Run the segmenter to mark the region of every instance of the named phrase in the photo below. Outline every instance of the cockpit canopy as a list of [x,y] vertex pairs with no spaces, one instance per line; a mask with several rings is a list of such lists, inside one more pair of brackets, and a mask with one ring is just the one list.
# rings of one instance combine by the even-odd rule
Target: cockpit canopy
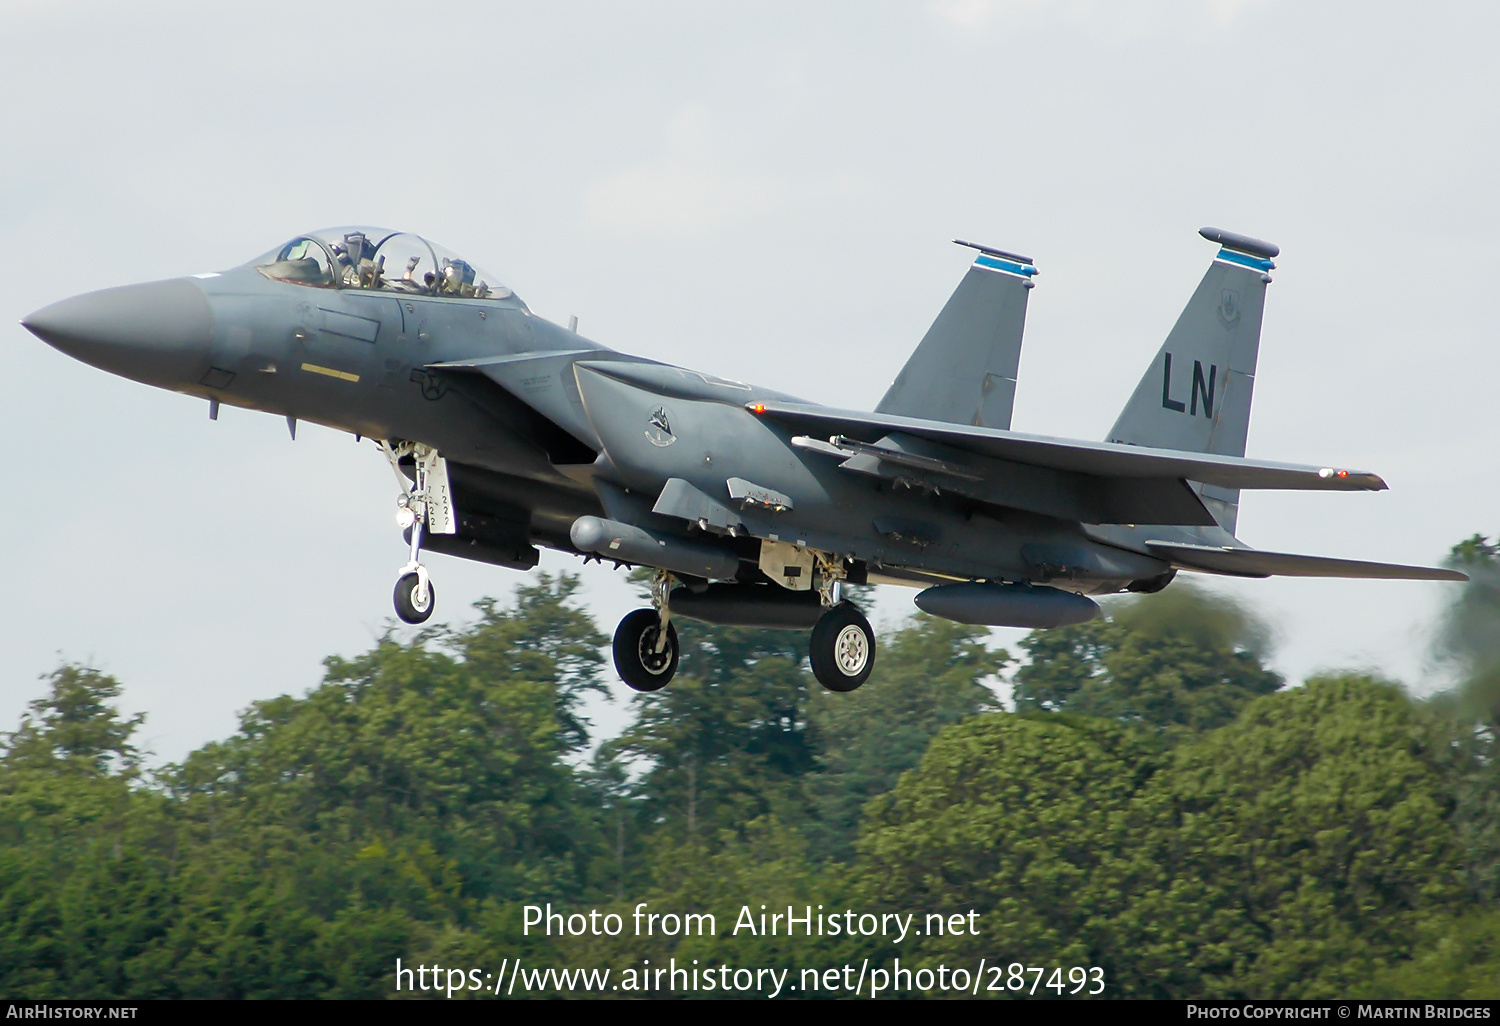
[[513,293],[498,280],[450,252],[414,234],[370,227],[345,227],[318,231],[297,237],[253,263],[268,278],[307,286],[371,290],[417,295],[497,300],[513,299]]

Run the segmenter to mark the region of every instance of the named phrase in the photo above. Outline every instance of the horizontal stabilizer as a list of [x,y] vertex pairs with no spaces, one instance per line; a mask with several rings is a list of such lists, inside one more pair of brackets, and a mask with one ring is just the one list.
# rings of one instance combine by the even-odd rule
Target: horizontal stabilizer
[[1145,545],[1152,554],[1170,561],[1178,567],[1226,575],[1258,578],[1277,576],[1409,580],[1468,581],[1467,575],[1450,569],[1389,564],[1337,558],[1260,551],[1253,549],[1195,545],[1147,540]]
[[1209,453],[1154,448],[1118,443],[1080,441],[876,413],[866,413],[793,403],[768,401],[747,404],[747,409],[763,418],[814,437],[840,435],[872,441],[893,431],[926,439],[975,455],[1107,478],[1177,478],[1230,488],[1347,491],[1385,490],[1386,484],[1377,474],[1346,469],[1290,464]]

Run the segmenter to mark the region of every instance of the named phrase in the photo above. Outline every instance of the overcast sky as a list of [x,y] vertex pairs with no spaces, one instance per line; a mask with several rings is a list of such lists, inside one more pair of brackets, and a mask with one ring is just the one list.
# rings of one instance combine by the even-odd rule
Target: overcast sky
[[[1031,299],[1014,419],[1016,429],[1097,440],[1106,432],[1216,251],[1194,233],[1209,224],[1273,240],[1284,249],[1267,301],[1249,456],[1374,469],[1392,486],[1382,494],[1247,494],[1239,534],[1258,548],[1403,562],[1436,563],[1461,537],[1499,531],[1496,286],[1500,7],[1492,3],[1314,3],[1283,0],[957,0],[927,3],[204,3],[0,0],[0,346],[7,370],[0,424],[11,443],[11,494],[0,510],[7,556],[0,621],[0,730],[11,728],[61,660],[85,661],[118,675],[160,759],[228,734],[248,702],[316,684],[324,655],[366,650],[389,622],[392,579],[406,555],[394,522],[391,474],[371,445],[309,426],[292,442],[281,419],[227,408],[210,424],[205,403],[112,377],[51,350],[15,323],[36,307],[84,291],[235,266],[308,228],[366,222],[418,231],[498,274],[538,312],[611,346],[848,407],[873,407],[969,264],[955,235],[1033,255],[1042,273]],[[1425,690],[1441,679],[1427,663],[1428,633],[1451,585],[1273,579],[1215,585],[1253,604],[1280,632],[1276,666],[1295,680],[1326,666],[1371,666]],[[431,556],[441,618],[464,618],[477,597],[508,594],[522,574]],[[617,573],[583,569],[589,603],[607,633],[634,601]],[[903,616],[912,592],[889,588],[879,614]],[[545,554],[544,568],[581,569],[577,560]]]

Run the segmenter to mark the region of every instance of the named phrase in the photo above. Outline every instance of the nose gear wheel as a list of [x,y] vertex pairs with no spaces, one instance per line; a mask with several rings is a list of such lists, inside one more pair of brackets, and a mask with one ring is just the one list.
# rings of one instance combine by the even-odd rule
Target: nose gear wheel
[[[446,463],[436,449],[415,442],[382,440],[378,443],[401,487],[397,500],[397,524],[406,532],[410,548],[408,562],[399,570],[394,595],[395,610],[400,620],[413,625],[425,622],[432,614],[435,604],[435,594],[426,567],[419,561],[424,531],[450,535],[456,530]],[[401,467],[401,458],[413,457],[415,481],[409,485]]]
[[415,625],[425,622],[432,614],[435,604],[435,591],[430,581],[423,581],[422,576],[415,572],[404,573],[398,580],[394,592],[394,604],[397,615],[404,622]]

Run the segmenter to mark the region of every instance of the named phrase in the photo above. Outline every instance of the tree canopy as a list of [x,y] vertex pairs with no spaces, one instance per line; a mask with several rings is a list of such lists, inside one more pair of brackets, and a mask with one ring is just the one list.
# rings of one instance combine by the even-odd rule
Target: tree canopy
[[[1185,586],[1111,605],[1108,619],[1025,637],[1019,666],[980,629],[917,614],[885,632],[873,678],[853,694],[828,694],[810,683],[801,633],[681,623],[682,671],[667,690],[628,697],[633,719],[622,733],[597,745],[583,705],[588,694],[625,695],[606,675],[605,637],[578,604],[576,578],[541,575],[506,602],[485,600],[470,623],[383,636],[364,654],[330,658],[315,689],[253,703],[231,735],[151,772],[136,739],[145,716],[120,712],[121,683],[94,668],[64,663],[0,747],[0,987],[16,997],[392,997],[395,961],[492,968],[502,957],[583,968],[719,962],[786,970],[851,963],[959,964],[985,957],[1102,969],[1109,997],[1497,996],[1500,941],[1500,762],[1487,674],[1499,664],[1494,546],[1478,535],[1453,553],[1475,578],[1451,608],[1436,642],[1461,671],[1459,696],[1421,704],[1371,675],[1332,674],[1290,688],[1269,666],[1266,629],[1235,603]],[[735,910],[760,904],[955,917],[976,927],[906,937],[735,935]],[[716,913],[716,935],[523,936],[523,905],[629,912],[635,907]],[[1014,712],[998,700],[1011,683]]]
[[1283,679],[1265,666],[1269,631],[1252,613],[1233,602],[1182,581],[1162,592],[1111,603],[1107,616],[1083,624],[1030,634],[1021,644],[1031,660],[1015,674],[1015,702],[1019,710],[1064,711],[1124,721],[1176,738],[1230,723],[1250,700],[1283,687]]
[[1485,536],[1477,534],[1453,547],[1447,564],[1470,575],[1471,583],[1458,590],[1445,611],[1434,646],[1439,657],[1451,663],[1458,672],[1459,686],[1452,700],[1456,709],[1464,715],[1500,725],[1500,543],[1490,543]]

